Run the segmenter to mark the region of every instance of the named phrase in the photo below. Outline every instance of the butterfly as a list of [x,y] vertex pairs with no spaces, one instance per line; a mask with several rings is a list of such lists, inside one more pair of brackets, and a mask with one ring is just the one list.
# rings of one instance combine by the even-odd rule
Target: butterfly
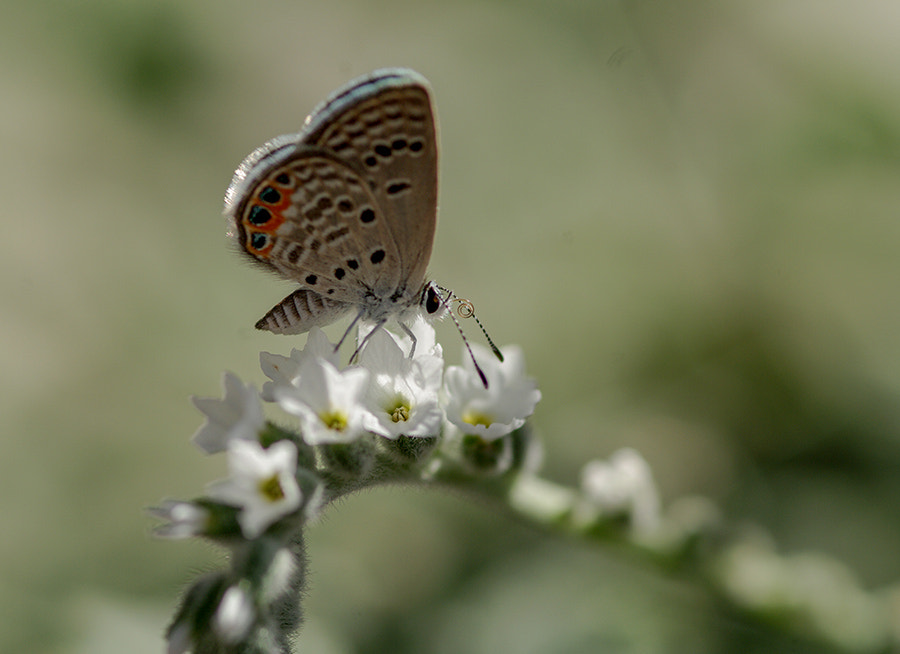
[[[411,69],[393,68],[374,71],[337,90],[314,110],[299,133],[278,137],[251,152],[236,170],[225,197],[225,211],[240,249],[253,261],[300,285],[256,323],[257,328],[279,334],[297,334],[330,324],[355,311],[355,316],[340,342],[360,320],[375,324],[369,335],[394,318],[415,343],[415,338],[403,321],[421,312],[428,316],[440,315],[450,302],[458,302],[461,317],[475,317],[471,303],[426,279],[437,221],[437,178],[438,144],[436,117],[429,82]],[[476,318],[495,354],[502,360],[501,354]],[[487,387],[487,380],[475,361],[476,369]]]
[[298,134],[276,137],[251,153],[237,169],[225,197],[225,213],[232,222],[232,231],[241,250],[257,263],[301,285],[256,323],[256,328],[280,334],[298,334],[333,322],[355,310],[354,324],[361,319],[381,326],[391,317],[400,321],[423,309],[426,315],[436,315],[445,304],[437,286],[425,278],[436,228],[438,139],[429,82],[415,71],[400,68],[378,70],[341,87],[313,111]]

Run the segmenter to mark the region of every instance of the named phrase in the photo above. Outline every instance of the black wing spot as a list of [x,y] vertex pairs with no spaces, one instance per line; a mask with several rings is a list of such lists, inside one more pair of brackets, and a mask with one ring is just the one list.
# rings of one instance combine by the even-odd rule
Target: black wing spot
[[278,203],[281,199],[281,194],[278,190],[271,186],[266,186],[259,194],[259,198],[263,201],[269,204],[274,204]]
[[378,162],[377,161],[376,157],[372,156],[369,156],[364,159],[364,162],[367,166],[372,167],[376,166]]
[[423,150],[424,146],[424,142],[421,140],[416,140],[411,142],[409,146],[410,151],[417,153]]
[[411,185],[408,182],[402,181],[400,182],[395,182],[388,185],[386,190],[389,195],[395,195],[409,189]]
[[275,181],[282,185],[288,185],[290,181],[290,176],[286,173],[283,172],[276,176]]
[[338,268],[334,270],[334,275],[336,279],[340,280],[345,276],[346,272],[343,268]]
[[407,145],[407,141],[404,139],[397,139],[391,144],[392,150],[398,151],[404,149]]
[[305,279],[305,282],[311,286],[316,284],[317,282],[317,276],[313,274],[309,274]]
[[353,270],[357,270],[359,266],[358,261],[355,259],[349,259],[346,263],[349,268]]
[[361,211],[359,218],[361,222],[366,224],[370,223],[374,221],[376,217],[374,210],[368,207]]
[[341,197],[337,203],[338,209],[343,212],[350,212],[353,208],[353,204],[350,199],[345,197]]
[[370,260],[372,264],[377,264],[381,263],[384,259],[386,255],[385,251],[381,249],[374,251],[370,256]]
[[258,232],[254,232],[250,237],[250,247],[256,250],[260,250],[264,249],[267,245],[269,241],[269,236],[266,234]]
[[390,146],[383,144],[377,144],[374,149],[375,153],[382,157],[386,158],[391,156],[392,150]]
[[272,217],[271,211],[259,205],[255,205],[250,210],[248,218],[249,222],[255,225],[265,225]]

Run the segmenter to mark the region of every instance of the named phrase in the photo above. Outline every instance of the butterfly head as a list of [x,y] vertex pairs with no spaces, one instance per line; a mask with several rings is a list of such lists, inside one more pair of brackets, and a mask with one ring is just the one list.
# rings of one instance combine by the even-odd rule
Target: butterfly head
[[427,282],[423,288],[420,305],[424,313],[427,318],[442,318],[446,309],[445,298],[440,293],[439,288],[432,282]]

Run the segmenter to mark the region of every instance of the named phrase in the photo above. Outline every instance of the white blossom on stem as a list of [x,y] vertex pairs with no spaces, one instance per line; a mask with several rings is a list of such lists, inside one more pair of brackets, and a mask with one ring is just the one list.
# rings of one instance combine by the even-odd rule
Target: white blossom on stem
[[226,450],[232,440],[241,440],[256,441],[265,421],[258,393],[252,385],[244,385],[231,371],[223,374],[224,399],[192,397],[192,403],[207,417],[205,422],[192,437],[192,442],[207,454],[211,454]]
[[525,374],[524,357],[520,348],[516,346],[507,346],[501,349],[505,361],[500,361],[486,348],[473,343],[472,348],[474,356],[488,380],[488,388],[484,387],[467,352],[463,351],[463,366],[448,366],[444,378],[445,411],[447,419],[464,433],[478,436],[486,440],[493,440],[510,433],[524,424],[526,418],[530,416],[541,396],[534,380]]
[[431,354],[422,353],[411,359],[404,353],[394,336],[386,330],[382,329],[370,336],[360,355],[360,365],[370,372],[370,380],[366,394],[366,400],[369,410],[365,417],[365,425],[368,430],[393,440],[402,435],[413,437],[438,436],[444,415],[439,402],[443,364],[442,359]]
[[329,361],[321,357],[314,357],[303,363],[291,384],[274,388],[275,400],[282,409],[300,419],[302,435],[305,442],[311,445],[330,443],[348,443],[357,439],[365,430],[365,417],[367,410],[363,400],[369,381],[369,373],[365,369],[353,366],[340,371]]
[[623,448],[613,453],[607,461],[595,460],[588,462],[583,468],[581,478],[581,491],[582,499],[587,508],[609,513],[628,512],[633,530],[640,532],[647,532],[657,527],[660,519],[660,500],[650,467],[638,452],[630,448]]
[[165,500],[158,506],[146,510],[155,517],[166,521],[166,523],[154,528],[153,532],[156,537],[174,539],[181,539],[196,536],[204,533],[210,521],[210,513],[208,509],[193,502],[173,500]]
[[262,399],[269,402],[275,402],[275,389],[281,387],[288,387],[294,384],[304,363],[318,357],[325,359],[338,368],[339,357],[335,344],[331,343],[323,331],[318,327],[314,327],[309,331],[306,343],[301,350],[293,349],[289,357],[265,352],[260,352],[260,362],[263,373],[272,380],[263,384],[261,395]]
[[301,505],[302,495],[295,476],[297,464],[297,449],[293,442],[282,440],[265,449],[257,442],[235,441],[230,444],[228,451],[230,478],[211,484],[206,491],[211,498],[240,508],[238,520],[245,538],[254,539],[278,519],[293,512]]

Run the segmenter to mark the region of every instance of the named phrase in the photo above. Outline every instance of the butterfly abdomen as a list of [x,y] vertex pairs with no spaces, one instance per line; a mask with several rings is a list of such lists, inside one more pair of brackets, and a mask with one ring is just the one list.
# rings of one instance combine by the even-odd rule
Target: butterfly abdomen
[[287,297],[274,307],[254,325],[257,329],[269,331],[278,334],[296,334],[303,333],[315,326],[325,326],[337,320],[349,311],[351,306],[345,303],[331,300],[316,293],[303,289],[299,289]]

